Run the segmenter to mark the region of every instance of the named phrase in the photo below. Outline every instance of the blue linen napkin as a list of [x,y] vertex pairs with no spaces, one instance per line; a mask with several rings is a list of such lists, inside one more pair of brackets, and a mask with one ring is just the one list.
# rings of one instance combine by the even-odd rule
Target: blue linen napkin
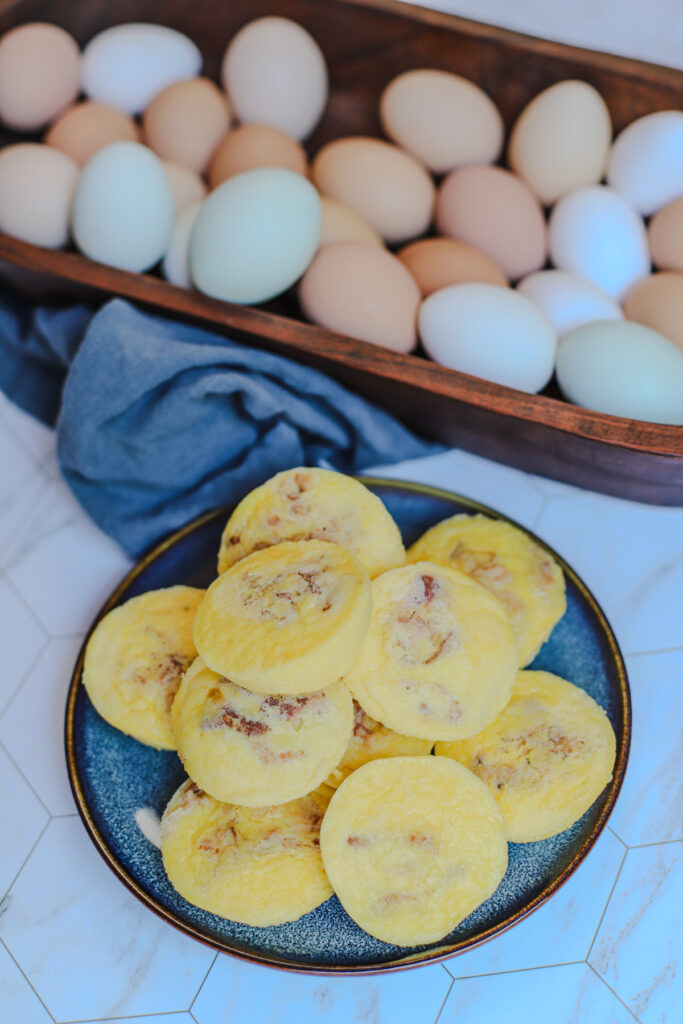
[[[439,445],[419,439],[394,418],[317,371],[193,326],[144,313],[121,299],[111,300],[91,318],[67,375],[57,427],[58,454],[63,475],[90,516],[131,554],[137,555],[163,536],[206,510],[241,498],[246,492],[280,470],[297,465],[317,465],[352,473],[369,465],[419,457],[443,450]],[[49,326],[65,343],[53,347],[70,354],[83,312],[73,309]],[[43,387],[37,375],[31,387]]]

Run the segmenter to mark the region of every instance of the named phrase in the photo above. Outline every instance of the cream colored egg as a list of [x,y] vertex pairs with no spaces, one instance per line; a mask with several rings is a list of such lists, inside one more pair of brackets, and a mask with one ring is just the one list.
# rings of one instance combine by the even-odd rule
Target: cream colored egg
[[319,250],[299,285],[299,300],[305,316],[313,322],[330,330],[401,352],[410,352],[416,345],[416,316],[420,298],[419,288],[401,261],[384,249],[372,244],[356,242],[341,242],[327,245]]
[[652,328],[676,344],[683,350],[683,272],[661,272],[649,276],[638,282],[629,292],[624,301],[624,311],[627,318]]
[[205,196],[207,192],[207,187],[204,181],[197,173],[186,166],[168,161],[161,161],[173,196],[176,219],[188,207],[200,202]]
[[43,127],[76,100],[80,87],[81,57],[77,43],[68,32],[54,24],[35,22],[18,26],[5,33],[0,40],[0,119],[12,128],[21,131],[31,131]]
[[327,100],[328,78],[325,57],[314,39],[299,23],[283,17],[267,16],[251,21],[238,31],[227,48],[221,68],[221,79],[241,122],[271,125],[299,140],[307,138],[320,120]]
[[89,101],[84,101],[69,108],[56,120],[49,130],[45,138],[45,143],[67,154],[82,167],[96,151],[116,141],[140,141],[140,132],[133,119],[115,107]]
[[380,101],[380,116],[385,133],[395,142],[410,152],[432,171],[440,175],[462,165],[495,162],[500,155],[503,143],[504,126],[500,112],[487,94],[472,81],[450,72],[432,69],[414,69],[395,77],[383,91]]
[[565,80],[557,83],[535,96],[520,114],[513,128],[508,149],[508,162],[544,204],[551,204],[575,187],[597,183],[603,177],[607,163],[612,132],[611,118],[607,107],[599,92],[592,86],[580,80]]
[[323,147],[316,156],[312,168],[312,180],[321,193],[351,208],[365,220],[390,244],[405,242],[425,232],[431,222],[435,193],[432,179],[423,166],[409,154],[392,144],[370,137],[355,136],[336,140]]
[[230,129],[230,109],[227,97],[213,82],[203,76],[192,79],[173,83],[161,91],[152,101],[144,113],[143,126],[147,145],[162,158],[187,167],[199,174],[205,171],[219,143]]
[[49,248],[58,248],[67,244],[69,233],[69,220],[73,196],[80,168],[71,157],[54,148],[34,143],[23,143],[6,147],[0,151],[0,230],[33,244]]
[[436,209],[437,230],[442,234],[467,243],[487,255],[513,281],[543,266],[547,251],[547,230],[543,212],[538,201],[526,184],[514,174],[499,167],[479,165],[459,168],[446,177],[439,191]]
[[527,276],[517,284],[517,291],[531,300],[547,317],[553,325],[559,337],[580,326],[585,323],[600,320],[622,320],[624,315],[620,306],[613,297],[595,284],[567,271],[552,269],[539,271]]
[[242,124],[231,131],[222,141],[216,149],[209,168],[209,180],[212,190],[229,178],[241,173],[261,167],[282,167],[306,176],[308,170],[306,153],[301,144],[285,133],[269,125],[251,124]]
[[584,325],[564,337],[558,348],[556,366],[557,380],[563,393],[571,402],[599,412],[651,422],[683,425],[683,352],[672,342],[648,327],[628,321],[616,322],[607,321]]
[[321,246],[338,242],[351,241],[364,242],[384,247],[384,243],[380,235],[361,217],[350,208],[327,197],[322,196],[321,201],[322,213]]
[[399,251],[397,255],[406,266],[417,282],[424,298],[438,290],[449,285],[473,281],[479,281],[504,286],[508,283],[504,274],[488,256],[466,243],[447,238],[426,238],[410,244]]
[[667,204],[683,195],[683,110],[668,110],[649,114],[632,122],[624,128],[614,141],[607,170],[607,182],[637,211],[644,216],[649,216]]
[[660,209],[652,218],[648,227],[648,239],[653,262],[655,266],[663,270],[674,270],[683,271],[683,196]]
[[170,243],[162,262],[162,273],[166,280],[179,287],[188,288],[192,287],[189,263],[189,241],[194,224],[201,207],[201,202],[197,202],[187,207],[176,219],[172,230]]

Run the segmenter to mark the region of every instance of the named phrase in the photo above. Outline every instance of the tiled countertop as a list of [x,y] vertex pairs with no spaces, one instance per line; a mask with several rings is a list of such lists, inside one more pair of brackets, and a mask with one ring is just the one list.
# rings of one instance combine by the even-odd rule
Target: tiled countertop
[[628,1024],[673,1024],[680,1020],[683,992],[675,971],[683,893],[683,838],[680,791],[683,701],[683,513],[599,496],[538,478],[456,451],[390,468],[385,475],[440,485],[491,504],[533,529],[562,553],[591,586],[613,625],[627,661],[634,703],[633,750],[623,790],[608,827],[576,874],[546,905],[511,931],[481,947],[444,963],[385,976],[330,979],[284,974],[217,955],[158,920],[113,877],[92,846],[76,813],[66,776],[62,735],[65,694],[74,658],[91,617],[130,563],[87,519],[61,480],[56,466],[53,435],[0,397],[0,601],[4,662],[0,680],[0,820],[4,821],[0,857],[0,893],[6,893],[0,912],[0,1021],[4,1024],[41,1024],[112,1019],[139,1024],[318,1024],[456,1024],[526,1024],[532,1017],[548,1024]]

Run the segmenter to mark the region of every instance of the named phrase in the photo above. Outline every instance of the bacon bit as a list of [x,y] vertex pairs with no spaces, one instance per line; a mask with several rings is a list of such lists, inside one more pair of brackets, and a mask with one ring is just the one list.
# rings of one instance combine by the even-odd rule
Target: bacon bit
[[408,893],[391,893],[381,897],[379,902],[385,904],[390,904],[413,901],[417,898],[413,895]]
[[308,696],[295,697],[291,700],[282,700],[275,696],[270,696],[262,702],[261,709],[265,710],[263,705],[275,708],[285,717],[289,720],[295,715],[312,699]]
[[429,575],[422,575],[421,578],[424,588],[424,598],[426,603],[429,603],[433,598],[439,588],[437,583],[433,577]]
[[239,535],[234,535],[229,538],[229,544],[233,546],[239,543],[241,539]]
[[223,724],[249,736],[258,736],[268,732],[270,727],[265,723],[250,719],[240,715],[229,705],[225,705],[222,709],[218,724]]
[[357,846],[364,847],[370,845],[370,839],[366,837],[354,835],[349,835],[346,841],[349,846]]
[[315,594],[321,594],[322,592],[316,581],[318,573],[312,572],[306,572],[298,571],[297,575],[305,581],[310,591]]
[[427,835],[423,834],[410,835],[409,839],[410,843],[415,844],[425,844],[434,845],[431,837]]
[[329,601],[322,607],[321,611],[324,612],[329,611],[332,606],[330,602]]
[[265,549],[271,545],[265,541],[258,541],[252,546],[252,551],[257,551]]
[[193,781],[188,788],[188,793],[191,793],[195,795],[202,796],[204,791],[199,788]]
[[365,724],[365,720],[367,717],[360,705],[354,701],[355,707],[353,734],[354,736],[364,741],[373,734],[372,728]]
[[565,757],[573,752],[573,748],[567,736],[559,731],[555,726],[549,726],[548,731],[548,738],[553,747],[553,752],[560,751]]
[[280,516],[274,515],[269,517],[266,521],[267,525],[274,527],[278,525],[280,521]]
[[451,630],[443,639],[442,639],[436,651],[428,658],[424,662],[424,664],[430,664],[436,660],[443,652],[446,645],[453,634]]
[[291,593],[287,592],[279,591],[274,594],[275,598],[283,599],[289,602],[292,607],[296,608],[296,603],[295,599]]

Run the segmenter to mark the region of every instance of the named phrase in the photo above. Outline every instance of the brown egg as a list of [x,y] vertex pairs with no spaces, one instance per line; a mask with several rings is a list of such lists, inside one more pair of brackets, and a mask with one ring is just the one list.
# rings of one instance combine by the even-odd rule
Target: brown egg
[[187,208],[201,201],[207,193],[208,189],[201,177],[194,171],[187,167],[170,161],[162,161],[165,172],[173,195],[176,218]]
[[224,181],[233,176],[255,168],[272,166],[286,168],[307,177],[308,168],[306,153],[301,145],[290,136],[276,128],[258,124],[243,124],[231,131],[222,141],[215,152],[211,162],[208,174],[211,188],[215,188]]
[[651,219],[648,230],[648,239],[653,262],[655,266],[663,270],[672,270],[683,271],[683,196],[677,199],[660,209]]
[[504,274],[489,257],[466,243],[447,238],[428,238],[412,243],[400,250],[397,254],[416,280],[424,298],[446,286],[467,282],[485,282],[507,287],[508,282]]
[[514,281],[542,267],[545,262],[548,244],[546,222],[539,202],[525,183],[513,173],[495,166],[481,165],[458,168],[446,177],[439,192],[436,209],[437,230],[442,234],[470,244],[490,257],[510,279]]
[[7,32],[0,40],[0,119],[11,127],[20,131],[32,131],[42,127],[58,115],[76,99],[80,88],[81,57],[77,43],[69,33],[53,24],[36,22],[21,25]]
[[375,138],[355,136],[336,140],[323,147],[317,155],[312,166],[312,180],[320,192],[351,208],[364,219],[390,244],[400,244],[424,233],[431,222],[435,193],[433,181],[423,166],[412,156],[398,147]]
[[322,218],[320,246],[346,241],[352,241],[365,242],[379,246],[384,247],[383,240],[375,230],[354,211],[340,203],[326,197],[321,197]]
[[356,242],[338,242],[320,249],[300,282],[299,298],[303,314],[314,323],[337,332],[400,352],[409,352],[416,346],[416,318],[421,296],[417,284],[401,261],[386,250],[372,244]]
[[59,117],[50,128],[44,141],[48,144],[72,157],[82,167],[95,152],[107,145],[119,141],[139,141],[140,131],[133,119],[120,110],[109,105],[88,101],[73,105]]
[[627,318],[654,329],[683,349],[683,272],[661,272],[650,275],[638,282],[628,293],[623,304],[624,311]]
[[148,106],[142,118],[146,144],[163,159],[184,165],[201,174],[207,167],[219,143],[230,129],[230,107],[226,95],[209,79],[199,77],[194,79],[173,83],[161,91]]

